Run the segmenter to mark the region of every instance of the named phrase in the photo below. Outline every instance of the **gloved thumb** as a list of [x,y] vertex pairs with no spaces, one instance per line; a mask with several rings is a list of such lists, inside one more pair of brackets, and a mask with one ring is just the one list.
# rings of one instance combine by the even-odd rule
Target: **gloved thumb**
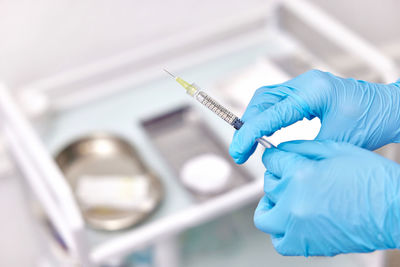
[[296,140],[282,143],[278,145],[278,149],[288,152],[296,153],[313,160],[320,160],[330,158],[335,156],[339,154],[353,154],[357,153],[360,149],[359,148],[347,143],[339,143],[329,140]]

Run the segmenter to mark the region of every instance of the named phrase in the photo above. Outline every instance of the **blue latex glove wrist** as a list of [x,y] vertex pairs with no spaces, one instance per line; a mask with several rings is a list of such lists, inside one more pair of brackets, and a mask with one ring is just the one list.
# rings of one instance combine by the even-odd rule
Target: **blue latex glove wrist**
[[257,228],[271,235],[274,246],[279,253],[285,255],[319,255],[332,256],[340,253],[367,252],[380,249],[390,249],[400,247],[400,165],[371,152],[346,143],[337,143],[330,141],[294,141],[280,144],[277,149],[267,149],[264,154],[263,161],[267,169],[264,187],[265,195],[261,200],[255,212],[254,221]]
[[392,142],[400,142],[400,83],[386,84],[379,84],[351,79],[344,79],[325,72],[312,70],[282,84],[262,87],[256,91],[242,118],[245,123],[242,128],[235,133],[230,149],[230,154],[237,163],[244,163],[254,151],[257,138],[271,135],[276,131],[295,122],[304,118],[311,119],[316,116],[321,119],[321,129],[316,139],[321,140],[327,139],[342,142],[348,142],[367,149],[373,150]]

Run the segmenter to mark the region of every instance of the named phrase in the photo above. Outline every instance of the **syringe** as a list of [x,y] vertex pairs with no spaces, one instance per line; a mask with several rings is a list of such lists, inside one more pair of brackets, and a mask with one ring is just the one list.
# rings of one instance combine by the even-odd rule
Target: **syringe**
[[[237,131],[241,128],[244,123],[235,115],[203,91],[195,84],[190,84],[181,78],[174,75],[165,69],[163,70],[170,75],[183,87],[184,87],[187,93],[220,117],[235,128]],[[275,147],[270,142],[263,137],[257,139],[257,142],[266,148]]]

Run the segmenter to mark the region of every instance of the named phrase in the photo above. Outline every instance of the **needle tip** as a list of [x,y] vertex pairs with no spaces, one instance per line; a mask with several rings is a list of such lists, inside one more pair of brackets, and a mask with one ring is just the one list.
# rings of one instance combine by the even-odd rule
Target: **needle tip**
[[176,78],[175,75],[174,75],[165,69],[163,69],[166,73],[170,75],[174,78]]

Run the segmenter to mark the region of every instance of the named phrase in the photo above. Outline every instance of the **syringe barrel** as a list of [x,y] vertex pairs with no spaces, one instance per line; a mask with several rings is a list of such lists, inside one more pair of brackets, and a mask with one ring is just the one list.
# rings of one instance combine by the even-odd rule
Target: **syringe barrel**
[[198,91],[198,92],[195,96],[195,97],[198,101],[209,109],[213,112],[231,125],[236,129],[240,129],[240,128],[243,124],[243,122],[235,115],[227,109],[220,104],[215,100],[204,92],[202,91]]
[[[193,97],[198,101],[209,109],[220,117],[231,125],[237,130],[241,128],[244,123],[235,115],[203,91],[195,84],[190,84],[190,90],[186,89],[188,94]],[[262,137],[255,140],[267,149],[275,146],[263,137]]]

